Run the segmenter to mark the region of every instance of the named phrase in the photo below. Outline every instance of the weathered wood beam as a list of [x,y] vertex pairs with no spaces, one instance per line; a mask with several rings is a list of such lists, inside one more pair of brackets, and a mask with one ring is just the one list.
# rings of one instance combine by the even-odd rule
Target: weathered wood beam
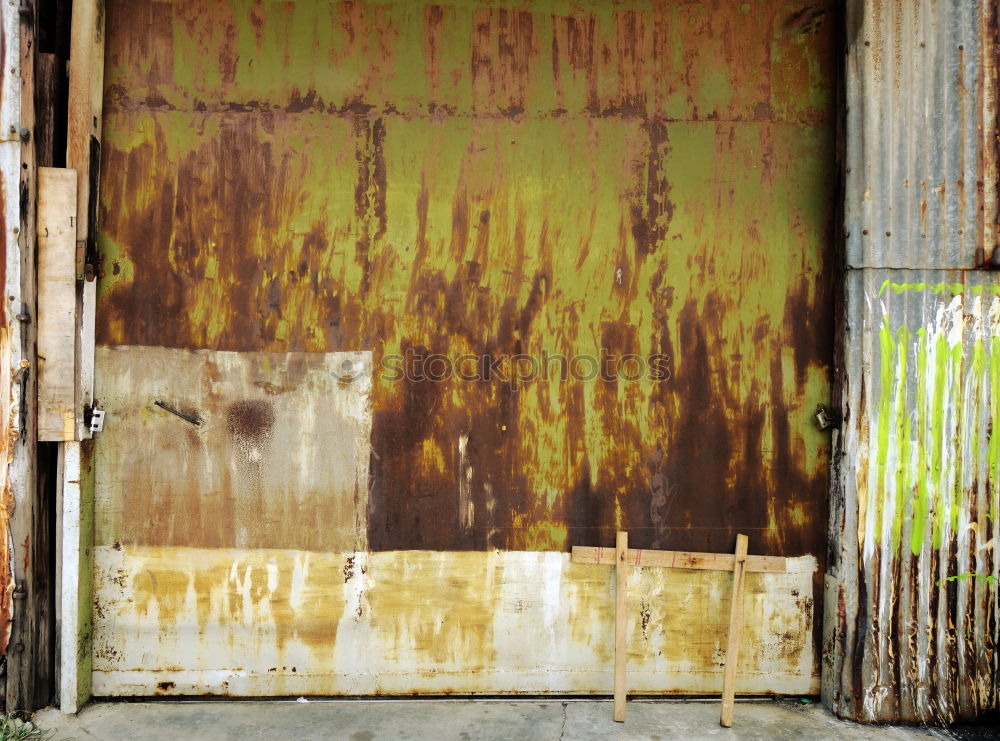
[[42,441],[74,441],[76,434],[75,398],[76,394],[75,340],[77,325],[77,282],[75,278],[77,172],[71,169],[40,167],[38,171],[38,398],[38,439]]
[[734,558],[733,581],[730,610],[721,711],[720,724],[724,727],[732,727],[735,696],[735,688],[739,649],[743,623],[743,601],[748,542],[747,535],[738,534]]
[[77,382],[76,399],[76,439],[81,440],[91,438],[83,410],[93,404],[97,246],[97,213],[103,103],[104,43],[104,0],[75,0],[73,4],[69,72],[66,167],[77,171],[77,278],[81,281],[78,299],[78,331],[76,343]]
[[614,721],[624,723],[626,715],[626,677],[627,655],[627,585],[629,566],[627,558],[628,548],[628,533],[619,531],[616,537],[615,561],[616,571],[615,647],[614,684]]
[[[734,554],[628,549],[628,562],[630,566],[680,568],[727,571],[733,571],[735,559]],[[573,563],[612,565],[616,563],[615,549],[586,546],[573,546],[572,551],[572,559]],[[746,571],[768,573],[786,573],[786,558],[776,556],[747,556]]]
[[[2,77],[0,81],[0,172],[3,196],[1,206],[4,252],[4,294],[0,381],[8,410],[1,442],[5,466],[0,492],[0,542],[3,548],[2,610],[4,621],[0,649],[7,651],[5,698],[7,712],[30,711],[48,702],[51,689],[51,575],[48,568],[47,508],[37,487],[36,396],[35,163],[35,51],[37,24],[32,5],[7,3],[2,10]],[[13,582],[8,589],[7,580],[12,573]]]
[[103,91],[105,9],[103,0],[73,0],[70,45],[66,165],[77,172],[77,277],[80,281],[77,300],[76,371],[77,441],[62,443],[60,495],[62,503],[60,566],[61,571],[60,636],[60,707],[66,713],[76,712],[88,701],[91,691],[91,561],[93,546],[93,491],[89,465],[89,447],[85,441],[91,437],[84,411],[93,405],[97,252],[97,211],[100,162]]

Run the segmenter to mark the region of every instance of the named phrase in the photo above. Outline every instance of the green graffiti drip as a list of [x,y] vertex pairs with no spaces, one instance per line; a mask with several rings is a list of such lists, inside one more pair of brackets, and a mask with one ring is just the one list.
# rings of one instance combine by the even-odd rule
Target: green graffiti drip
[[[884,317],[879,335],[881,352],[880,373],[880,398],[878,406],[877,443],[877,491],[881,493],[886,490],[886,473],[889,445],[889,430],[891,418],[895,373],[894,360],[896,346],[888,317]],[[876,496],[875,529],[876,542],[881,542],[883,519],[883,496]]]
[[986,286],[978,285],[970,286],[960,283],[945,283],[929,284],[924,282],[906,283],[896,283],[887,279],[882,283],[878,292],[878,297],[882,297],[887,290],[899,295],[905,293],[922,293],[927,292],[937,295],[949,293],[953,295],[961,295],[965,294],[980,295],[988,291],[992,295],[1000,295],[1000,286]]
[[982,406],[975,401],[985,398],[988,391],[983,384],[988,368],[986,352],[982,340],[977,338],[972,348],[971,371],[975,386],[970,390],[972,402],[971,406],[973,418],[970,422],[971,427],[970,444],[970,459],[976,467],[982,456],[982,443],[979,432],[983,413]]
[[931,480],[933,484],[933,501],[932,546],[936,549],[940,548],[943,541],[942,489],[945,484],[943,480],[943,461],[945,441],[945,394],[948,372],[949,347],[946,337],[942,334],[937,337],[934,350],[934,385],[932,402],[930,439],[931,449]]
[[955,431],[948,442],[954,449],[954,478],[951,483],[953,495],[949,512],[949,521],[952,532],[957,530],[961,508],[964,503],[963,469],[965,464],[962,453],[960,432],[963,428],[964,394],[962,367],[964,358],[963,348],[961,344],[957,344],[950,349],[951,371],[951,378],[955,389],[952,395],[952,407],[954,411],[954,423],[952,427]]
[[991,419],[990,431],[988,441],[988,479],[989,489],[992,495],[990,518],[995,523],[997,519],[1000,499],[1000,491],[997,486],[998,470],[1000,466],[1000,398],[1000,343],[1000,337],[992,337],[990,353],[990,387]]
[[897,367],[896,374],[898,381],[895,415],[896,429],[896,437],[899,447],[896,475],[896,497],[892,528],[892,549],[894,554],[899,551],[906,503],[910,492],[910,473],[911,419],[907,409],[907,370],[908,352],[912,338],[909,328],[903,325],[897,332]]
[[922,549],[925,536],[926,524],[929,508],[928,476],[925,453],[928,434],[927,429],[926,398],[927,394],[926,381],[927,357],[928,346],[926,330],[922,328],[917,331],[917,349],[916,360],[918,380],[915,403],[917,415],[916,425],[918,451],[916,473],[916,484],[917,496],[914,508],[910,538],[910,547],[912,554],[917,555]]

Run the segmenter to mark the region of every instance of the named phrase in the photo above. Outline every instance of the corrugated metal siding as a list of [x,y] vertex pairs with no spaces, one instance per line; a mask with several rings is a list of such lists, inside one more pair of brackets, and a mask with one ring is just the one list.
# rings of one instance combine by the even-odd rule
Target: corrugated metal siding
[[1000,426],[1000,274],[975,269],[992,250],[994,162],[984,132],[993,132],[991,99],[986,93],[994,50],[989,18],[972,2],[854,2],[848,12],[846,236],[847,258],[842,401],[845,420],[836,448],[826,600],[823,692],[825,699],[838,713],[867,721],[907,720],[937,723],[972,717],[998,704],[997,532]]
[[847,262],[850,267],[947,269],[976,267],[980,242],[979,221],[981,201],[980,80],[980,13],[975,2],[967,0],[881,0],[849,3],[847,75],[848,95],[847,200],[846,223]]

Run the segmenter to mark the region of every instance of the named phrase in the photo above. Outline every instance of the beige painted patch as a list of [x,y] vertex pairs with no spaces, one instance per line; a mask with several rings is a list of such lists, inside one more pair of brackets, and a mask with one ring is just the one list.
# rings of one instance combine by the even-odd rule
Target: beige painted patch
[[[611,689],[613,645],[613,579],[610,567],[569,563],[569,554],[553,552],[442,552],[420,551],[329,553],[295,551],[103,546],[95,550],[94,686],[96,695],[217,694],[240,696],[443,693],[608,693]],[[640,568],[631,571],[629,595],[629,691],[635,693],[719,693],[731,576],[722,572]],[[746,621],[737,691],[744,693],[814,693],[819,687],[812,646],[814,558],[789,559],[789,574],[748,573],[744,606]]]
[[107,413],[105,426],[96,443],[96,541],[98,545],[186,546],[251,549],[276,548],[309,551],[350,551],[366,548],[365,516],[368,486],[371,362],[370,353],[245,353],[182,350],[151,347],[97,347],[97,397]]

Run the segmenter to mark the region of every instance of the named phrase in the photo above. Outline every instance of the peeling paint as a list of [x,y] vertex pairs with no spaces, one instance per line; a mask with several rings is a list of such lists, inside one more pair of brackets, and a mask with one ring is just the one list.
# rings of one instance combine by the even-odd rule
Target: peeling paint
[[[366,547],[364,519],[369,463],[371,362],[369,353],[235,353],[134,347],[97,348],[96,391],[107,416],[96,450],[96,543],[101,544],[323,550]],[[335,375],[345,361],[357,361],[359,371],[348,384]],[[162,399],[200,421],[196,426],[154,404]]]
[[[440,552],[322,553],[291,551],[98,546],[96,550],[94,686],[95,695],[210,694],[313,695],[427,693],[606,693],[611,685],[614,638],[612,573],[607,567],[570,564],[569,554],[526,552]],[[629,691],[717,693],[722,679],[726,618],[731,579],[721,572],[637,568],[630,583]],[[811,594],[815,558],[790,559],[788,574],[748,574],[745,598],[746,625],[741,652],[739,692],[811,693],[817,688],[810,628],[814,614]],[[349,579],[343,578],[348,560],[355,562]]]

